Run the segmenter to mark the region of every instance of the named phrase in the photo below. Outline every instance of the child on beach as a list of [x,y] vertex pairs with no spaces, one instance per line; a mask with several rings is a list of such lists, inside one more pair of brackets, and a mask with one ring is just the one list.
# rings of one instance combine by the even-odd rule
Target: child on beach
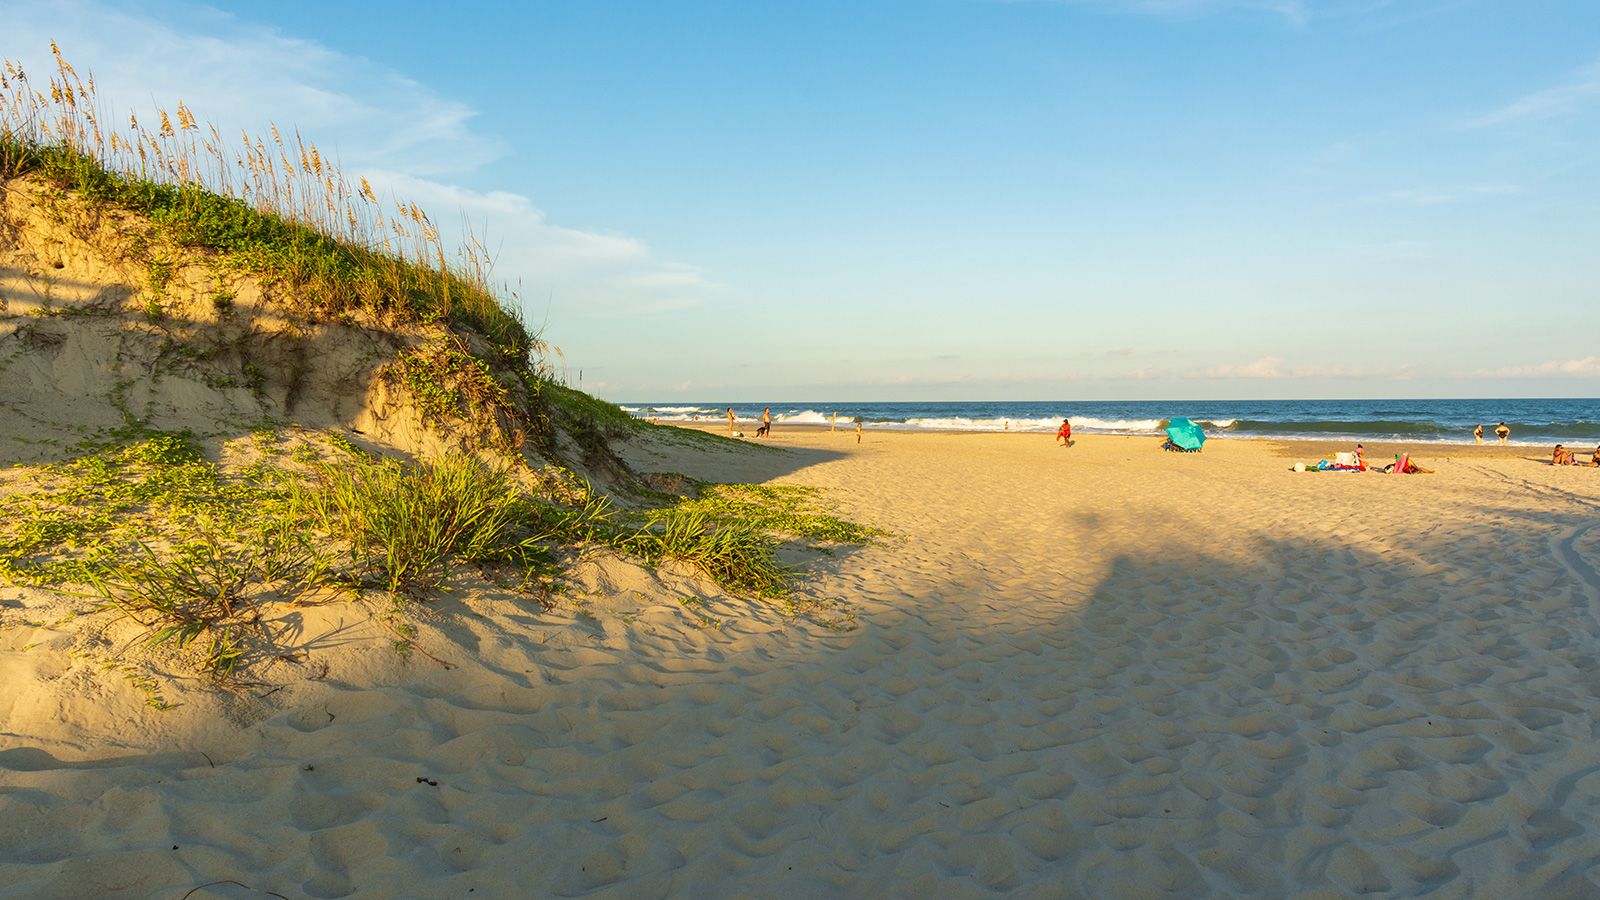
[[1071,447],[1071,428],[1069,419],[1064,418],[1056,436],[1057,440],[1061,441],[1064,447]]

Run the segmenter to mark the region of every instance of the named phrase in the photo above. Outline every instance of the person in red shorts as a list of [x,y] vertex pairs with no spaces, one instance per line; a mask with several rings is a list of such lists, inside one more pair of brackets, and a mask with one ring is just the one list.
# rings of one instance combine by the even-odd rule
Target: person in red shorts
[[1072,443],[1071,440],[1071,428],[1070,421],[1066,418],[1064,418],[1060,427],[1057,432],[1056,439],[1062,442],[1064,447],[1070,447]]

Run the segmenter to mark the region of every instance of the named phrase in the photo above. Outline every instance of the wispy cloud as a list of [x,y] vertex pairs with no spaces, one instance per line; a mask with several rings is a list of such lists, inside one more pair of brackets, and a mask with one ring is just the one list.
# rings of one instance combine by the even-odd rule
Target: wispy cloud
[[1279,356],[1265,356],[1247,363],[1219,365],[1201,369],[1194,373],[1200,377],[1212,379],[1325,379],[1404,378],[1413,374],[1412,367],[1407,365],[1391,367],[1353,368],[1340,365],[1308,365],[1290,366]]
[[171,0],[122,8],[97,0],[20,1],[6,4],[3,52],[41,74],[53,68],[48,42],[55,39],[78,69],[93,72],[101,96],[117,114],[174,106],[179,99],[227,135],[264,132],[269,122],[300,130],[351,175],[369,178],[381,192],[416,201],[430,212],[449,237],[469,230],[486,237],[502,280],[561,287],[563,295],[584,298],[583,312],[603,315],[621,310],[658,312],[695,304],[684,291],[715,286],[697,267],[660,258],[643,239],[606,230],[553,224],[529,195],[507,191],[482,191],[460,186],[510,151],[505,141],[480,127],[478,110],[374,61],[350,55],[210,7]]
[[624,276],[618,280],[626,286],[656,289],[695,289],[699,290],[720,288],[721,285],[708,279],[700,268],[682,264],[668,264],[658,269]]
[[1541,377],[1568,378],[1600,378],[1600,356],[1587,356],[1589,357],[1561,360],[1555,360],[1533,365],[1506,367],[1490,370],[1481,370],[1478,375],[1500,378],[1537,378]]
[[1558,119],[1573,116],[1600,102],[1600,58],[1578,69],[1559,84],[1529,93],[1497,109],[1467,121],[1466,126],[1474,128],[1484,128]]
[[1451,204],[1494,196],[1508,196],[1523,193],[1521,185],[1505,184],[1480,184],[1446,188],[1410,188],[1393,190],[1372,198],[1370,202],[1390,202],[1415,206],[1433,206]]
[[1002,2],[1044,2],[1080,8],[1102,13],[1136,15],[1171,20],[1190,20],[1234,13],[1254,13],[1277,17],[1298,28],[1307,26],[1313,19],[1342,17],[1371,12],[1390,6],[1393,0],[1002,0]]
[[1311,18],[1307,0],[1002,0],[1002,2],[1041,2],[1081,8],[1100,13],[1140,15],[1166,19],[1194,19],[1231,12],[1257,12],[1277,15],[1298,26],[1302,26]]

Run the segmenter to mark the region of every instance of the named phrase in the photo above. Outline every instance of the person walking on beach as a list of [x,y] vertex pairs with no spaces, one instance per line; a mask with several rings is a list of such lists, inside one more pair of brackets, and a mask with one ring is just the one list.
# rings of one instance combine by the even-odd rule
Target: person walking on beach
[[1494,432],[1500,444],[1507,444],[1510,432],[1510,429],[1503,420],[1496,427]]
[[1057,440],[1062,442],[1063,447],[1070,447],[1072,443],[1071,440],[1071,428],[1069,419],[1064,418],[1056,436]]
[[862,418],[858,415],[855,419],[855,427],[856,441],[859,445],[862,440]]
[[832,411],[830,414],[830,433],[836,432],[837,416],[837,411]]
[[735,414],[733,409],[730,405],[726,411],[728,421],[729,435],[730,438],[735,436]]
[[1483,429],[1481,424],[1474,426],[1473,435],[1478,445],[1483,445]]
[[772,420],[770,411],[770,407],[765,407],[761,419],[761,424],[756,433],[757,437],[770,437],[771,426]]

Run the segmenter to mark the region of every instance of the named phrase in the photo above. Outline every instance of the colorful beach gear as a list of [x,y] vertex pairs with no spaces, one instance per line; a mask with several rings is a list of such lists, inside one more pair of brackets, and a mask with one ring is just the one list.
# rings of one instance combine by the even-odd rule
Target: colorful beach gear
[[1201,449],[1206,439],[1206,435],[1201,428],[1188,418],[1179,417],[1171,419],[1165,430],[1171,443],[1178,448],[1187,451],[1197,451]]

